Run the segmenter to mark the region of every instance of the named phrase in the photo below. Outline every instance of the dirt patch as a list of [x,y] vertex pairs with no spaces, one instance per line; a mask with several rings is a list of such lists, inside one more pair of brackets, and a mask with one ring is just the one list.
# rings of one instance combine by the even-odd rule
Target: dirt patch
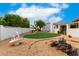
[[[12,56],[66,56],[66,54],[65,53],[60,51],[61,50],[57,50],[57,49],[53,47],[54,48],[50,47],[50,43],[51,43],[53,39],[45,40],[37,40],[35,39],[31,40],[33,39],[21,38],[21,40],[22,44],[20,46],[12,47],[10,46],[8,42],[10,41],[8,40],[4,41],[0,43],[0,55],[2,55],[9,56],[7,55]],[[30,46],[30,50],[29,48]],[[35,42],[37,43],[34,43]],[[31,47],[31,45],[32,45],[32,46]]]

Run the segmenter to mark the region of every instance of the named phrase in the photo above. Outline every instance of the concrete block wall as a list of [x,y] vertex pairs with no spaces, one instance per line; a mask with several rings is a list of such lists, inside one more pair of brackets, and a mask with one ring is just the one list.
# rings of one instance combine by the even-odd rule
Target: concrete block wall
[[20,34],[27,32],[30,32],[30,28],[26,28],[14,27],[7,27],[0,25],[0,40],[3,40],[11,37],[16,36],[16,31]]

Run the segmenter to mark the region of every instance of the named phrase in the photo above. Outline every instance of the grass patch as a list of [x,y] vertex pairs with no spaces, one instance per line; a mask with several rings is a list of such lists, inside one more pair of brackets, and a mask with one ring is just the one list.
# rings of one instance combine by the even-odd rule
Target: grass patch
[[28,34],[24,35],[24,38],[32,38],[36,39],[47,38],[59,36],[58,34],[53,33],[41,32],[35,32],[37,33]]

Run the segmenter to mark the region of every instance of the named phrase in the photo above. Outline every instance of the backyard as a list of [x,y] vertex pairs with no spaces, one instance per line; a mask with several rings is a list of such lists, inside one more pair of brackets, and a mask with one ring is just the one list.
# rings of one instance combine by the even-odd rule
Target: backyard
[[[58,4],[42,3],[44,4],[38,3],[29,3],[31,4],[27,3],[24,4],[20,3],[18,5],[18,3],[15,5],[7,3],[9,4],[2,3],[4,4],[0,4],[0,6],[2,6],[4,7],[0,9],[1,13],[0,14],[1,18],[0,16],[0,56],[79,56],[79,16],[78,18],[79,11],[77,11],[79,7],[78,8],[78,4],[70,4],[62,3]],[[74,10],[76,12],[71,15],[69,15],[69,10],[71,14]],[[76,6],[77,8],[74,7]],[[63,16],[65,15],[66,17]],[[71,17],[68,16],[73,16]],[[13,12],[12,10],[13,8]],[[75,20],[74,18],[75,16]]]

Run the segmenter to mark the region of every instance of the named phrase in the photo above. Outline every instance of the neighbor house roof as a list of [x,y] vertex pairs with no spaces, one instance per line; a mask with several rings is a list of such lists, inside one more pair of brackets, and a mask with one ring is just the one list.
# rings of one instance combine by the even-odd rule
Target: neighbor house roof
[[79,18],[78,18],[73,21],[71,22],[79,22]]

